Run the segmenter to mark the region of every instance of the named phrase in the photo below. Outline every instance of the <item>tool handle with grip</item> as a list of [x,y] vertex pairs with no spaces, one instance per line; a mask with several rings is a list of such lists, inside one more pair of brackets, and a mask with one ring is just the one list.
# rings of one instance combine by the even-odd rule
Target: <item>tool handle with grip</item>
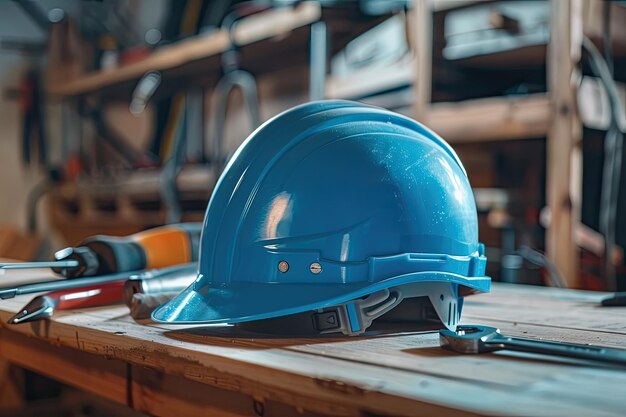
[[158,307],[174,298],[180,292],[166,292],[162,293],[157,293],[153,294],[139,293],[134,294],[131,299],[127,304],[130,309],[130,313],[131,317],[137,320],[150,318],[152,312]]
[[606,348],[586,345],[560,342],[515,338],[500,335],[490,340],[487,345],[495,345],[503,349],[532,353],[562,356],[580,359],[584,359],[626,365],[626,350]]
[[[91,277],[82,277],[71,279],[58,279],[15,286],[4,287],[0,287],[0,299],[9,299],[18,295],[22,295],[59,290],[77,288],[92,285],[98,285],[118,281],[126,281],[132,273],[125,272],[121,273]],[[139,275],[143,271],[134,271]]]
[[66,310],[106,305],[118,303],[123,301],[124,280],[98,285],[92,285],[74,289],[60,290],[49,292],[46,296],[57,299],[56,310]]
[[72,279],[59,279],[16,286],[0,287],[0,299],[9,299],[19,295],[78,288],[94,285],[100,285],[120,281],[124,282],[130,279],[155,278],[166,276],[179,271],[190,271],[197,267],[194,263],[193,265],[179,265],[156,270],[120,272],[120,273],[90,277],[80,277]]
[[81,263],[80,268],[61,268],[52,270],[69,278],[107,274],[164,267],[196,261],[198,256],[200,235],[202,228],[202,223],[182,223],[180,224],[158,227],[125,237],[119,237],[100,235],[94,236],[85,240],[76,248],[67,248],[54,254],[57,260],[66,259],[78,259]]

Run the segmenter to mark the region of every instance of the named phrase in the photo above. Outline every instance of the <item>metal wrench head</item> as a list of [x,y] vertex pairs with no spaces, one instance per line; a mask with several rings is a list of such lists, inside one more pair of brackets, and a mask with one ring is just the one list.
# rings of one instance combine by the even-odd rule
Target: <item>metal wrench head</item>
[[446,329],[440,330],[440,346],[446,349],[461,353],[469,353],[474,354],[479,353],[492,352],[503,348],[495,342],[494,344],[494,339],[501,337],[500,330],[496,328],[476,325],[458,325],[456,332]]
[[39,320],[46,318],[51,317],[57,304],[57,301],[47,296],[37,296],[30,301],[26,306],[7,321],[8,324],[17,324]]

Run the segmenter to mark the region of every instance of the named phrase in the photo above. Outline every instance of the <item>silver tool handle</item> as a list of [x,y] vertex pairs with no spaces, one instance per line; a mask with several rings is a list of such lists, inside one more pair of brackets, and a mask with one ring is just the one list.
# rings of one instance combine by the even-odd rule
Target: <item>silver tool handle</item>
[[586,345],[526,339],[516,338],[498,335],[485,344],[491,346],[496,346],[502,349],[533,353],[563,356],[574,358],[591,360],[626,365],[626,350],[598,347]]

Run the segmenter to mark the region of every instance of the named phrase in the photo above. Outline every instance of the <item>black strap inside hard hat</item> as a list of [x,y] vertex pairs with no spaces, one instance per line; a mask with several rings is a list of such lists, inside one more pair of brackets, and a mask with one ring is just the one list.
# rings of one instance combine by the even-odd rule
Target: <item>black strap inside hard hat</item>
[[[350,324],[350,315],[348,311],[349,305],[338,306],[268,319],[237,323],[237,327],[245,330],[264,334],[298,336],[312,336],[337,333],[352,334],[359,334],[363,331],[351,331],[354,323]],[[375,320],[368,330],[375,331],[416,331],[440,329],[442,325],[428,297],[413,297],[404,299],[394,308]]]

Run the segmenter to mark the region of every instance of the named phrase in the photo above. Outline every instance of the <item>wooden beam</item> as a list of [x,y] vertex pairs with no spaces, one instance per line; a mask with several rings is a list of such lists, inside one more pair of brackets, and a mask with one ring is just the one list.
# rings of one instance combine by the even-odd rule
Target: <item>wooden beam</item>
[[[5,407],[16,407],[21,405],[21,388],[19,384],[20,367],[28,369],[79,389],[127,406],[150,415],[160,417],[178,416],[183,417],[205,415],[224,417],[259,415],[271,417],[287,416],[314,417],[321,415],[262,398],[256,398],[230,390],[217,388],[176,375],[167,375],[160,372],[142,367],[137,367],[119,360],[108,358],[61,346],[54,346],[39,339],[0,329],[0,370],[2,378],[0,386],[0,406]],[[11,370],[10,374],[3,371]]]
[[429,124],[428,115],[428,110],[430,105],[432,88],[432,9],[431,0],[422,0],[414,3],[413,12],[414,13],[413,26],[410,30],[411,36],[410,40],[415,51],[416,56],[415,65],[414,84],[415,100],[413,108],[413,114],[415,119],[427,125]]
[[25,401],[24,394],[24,374],[22,369],[16,366],[5,359],[0,357],[0,409],[15,408],[22,407]]
[[428,126],[447,141],[453,143],[536,138],[545,136],[550,125],[551,113],[550,99],[544,94],[515,97],[499,97],[469,100],[456,103],[444,103],[432,104],[427,111]]
[[133,408],[141,412],[154,416],[162,416],[193,417],[203,415],[219,417],[251,416],[260,415],[267,417],[313,417],[322,415],[299,408],[260,397],[254,397],[230,390],[216,388],[211,386],[176,375],[167,375],[152,369],[140,367],[132,367],[132,389],[131,396]]
[[109,360],[102,356],[90,355],[72,348],[51,345],[42,341],[12,332],[5,329],[0,329],[0,355],[3,359],[21,367],[32,370],[56,380],[119,403],[125,403],[127,399],[127,365],[120,361]]
[[573,226],[578,221],[578,191],[572,192],[573,185],[579,187],[580,182],[576,177],[580,177],[580,153],[576,148],[580,146],[581,136],[581,122],[577,113],[577,102],[576,87],[582,42],[582,0],[551,0],[551,33],[547,55],[547,71],[549,96],[551,100],[553,117],[548,132],[547,155],[547,204],[550,211],[550,221],[546,238],[546,249],[549,257],[553,261],[569,287],[578,287],[580,282],[578,274],[579,258],[573,235]]

